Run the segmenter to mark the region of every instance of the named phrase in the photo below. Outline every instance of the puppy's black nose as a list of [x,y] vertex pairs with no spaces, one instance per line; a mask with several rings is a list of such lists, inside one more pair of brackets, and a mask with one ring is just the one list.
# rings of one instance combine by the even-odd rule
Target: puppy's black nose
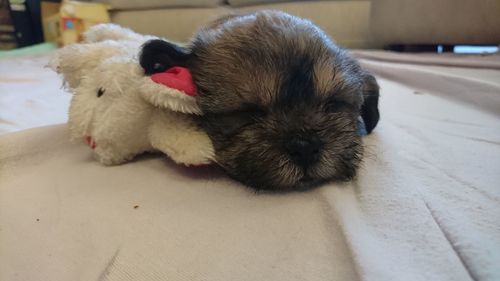
[[320,154],[320,142],[315,139],[293,138],[287,142],[285,146],[286,149],[289,154],[291,159],[298,165],[305,168],[313,164],[318,161]]

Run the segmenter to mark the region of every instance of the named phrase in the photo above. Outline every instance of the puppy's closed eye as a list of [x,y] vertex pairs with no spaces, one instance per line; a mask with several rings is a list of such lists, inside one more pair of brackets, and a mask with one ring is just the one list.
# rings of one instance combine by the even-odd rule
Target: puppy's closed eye
[[212,128],[218,132],[226,136],[230,136],[233,135],[243,128],[252,124],[256,122],[256,119],[265,115],[265,111],[255,106],[251,105],[245,105],[242,109],[226,112],[206,114],[204,118],[209,119],[216,120],[216,122],[209,122],[212,124]]

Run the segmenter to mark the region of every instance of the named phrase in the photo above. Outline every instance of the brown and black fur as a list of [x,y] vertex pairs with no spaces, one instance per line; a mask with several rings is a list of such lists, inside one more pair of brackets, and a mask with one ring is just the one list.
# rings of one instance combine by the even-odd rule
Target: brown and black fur
[[309,21],[277,11],[264,11],[251,14],[227,16],[208,25],[197,33],[189,45],[182,47],[158,39],[146,43],[141,54],[141,64],[148,74],[163,70],[174,65],[188,66],[198,89],[198,102],[204,114],[198,121],[212,139],[216,152],[216,161],[232,177],[256,189],[279,190],[301,190],[332,180],[348,180],[353,178],[360,163],[363,149],[357,126],[358,118],[362,116],[368,132],[372,131],[379,120],[378,103],[378,86],[375,78],[363,70],[347,52],[338,47],[316,26]]

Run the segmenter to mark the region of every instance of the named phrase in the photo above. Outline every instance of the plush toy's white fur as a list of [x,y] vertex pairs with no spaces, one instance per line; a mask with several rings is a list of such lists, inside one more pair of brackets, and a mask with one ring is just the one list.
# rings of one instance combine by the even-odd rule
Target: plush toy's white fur
[[[191,118],[190,114],[201,114],[194,98],[179,91],[154,82],[145,75],[138,62],[138,55],[141,44],[154,37],[141,35],[113,24],[101,24],[93,27],[84,34],[84,43],[67,46],[59,50],[50,64],[52,68],[62,75],[66,85],[73,94],[69,111],[69,126],[71,138],[75,140],[86,140],[94,149],[94,154],[99,161],[106,165],[120,164],[145,151],[160,151],[166,154],[177,163],[192,165],[208,164],[213,158],[213,146],[206,133],[197,128]],[[98,97],[100,88],[103,95]]]

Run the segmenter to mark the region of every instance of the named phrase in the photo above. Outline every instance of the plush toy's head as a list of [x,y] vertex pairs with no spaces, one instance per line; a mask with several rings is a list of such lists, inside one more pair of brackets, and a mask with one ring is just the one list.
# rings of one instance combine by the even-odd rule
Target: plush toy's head
[[122,163],[145,151],[160,151],[166,154],[177,163],[188,165],[198,165],[210,163],[213,158],[213,146],[206,133],[197,127],[190,114],[201,114],[195,100],[196,90],[189,71],[185,68],[175,66],[150,76],[146,76],[138,61],[139,48],[151,37],[135,33],[128,29],[111,24],[93,26],[84,36],[84,42],[64,47],[58,51],[49,66],[63,76],[67,89],[74,94],[70,106],[68,122],[71,138],[75,140],[84,140],[94,151],[94,155],[101,163],[109,165]]
[[140,47],[152,36],[146,36],[135,33],[128,29],[111,24],[93,26],[84,36],[84,42],[64,47],[58,51],[49,66],[64,77],[64,86],[73,94],[70,106],[68,123],[72,140],[84,140],[94,151],[94,156],[102,163],[108,165],[122,163],[145,151],[160,151],[166,154],[176,162],[188,165],[198,165],[210,163],[213,158],[213,146],[207,135],[197,127],[190,114],[201,114],[195,99],[196,90],[189,71],[185,68],[175,66],[151,76],[146,76],[143,69],[139,64],[138,57]]
[[101,41],[96,43],[77,44],[63,48],[59,52],[55,60],[57,64],[56,70],[63,75],[67,85],[74,94],[71,104],[69,121],[73,137],[79,137],[93,134],[92,131],[106,123],[110,122],[116,124],[115,116],[121,118],[125,116],[133,115],[133,120],[146,112],[145,108],[162,108],[178,112],[196,114],[201,113],[193,96],[197,93],[189,73],[185,68],[173,68],[153,76],[145,76],[143,69],[139,66],[135,52],[131,54],[130,49],[136,50],[139,45],[134,42]]

